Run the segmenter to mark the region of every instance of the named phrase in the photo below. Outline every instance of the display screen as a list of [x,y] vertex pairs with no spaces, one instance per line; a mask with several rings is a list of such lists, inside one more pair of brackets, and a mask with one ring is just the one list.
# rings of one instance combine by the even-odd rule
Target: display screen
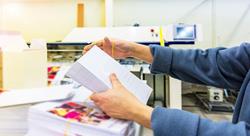
[[175,25],[174,28],[174,40],[195,40],[196,38],[196,26],[194,25]]

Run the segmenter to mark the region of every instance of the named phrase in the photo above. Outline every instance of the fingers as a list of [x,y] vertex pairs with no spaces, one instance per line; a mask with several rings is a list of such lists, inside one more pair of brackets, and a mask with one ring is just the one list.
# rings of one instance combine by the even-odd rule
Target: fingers
[[82,53],[84,54],[91,49],[94,45],[92,44],[88,45],[87,44],[84,48]]
[[107,45],[112,45],[112,44],[111,40],[107,37],[105,37],[104,40],[104,44]]
[[[107,37],[105,37],[104,40],[103,45],[103,49],[107,51],[109,51],[111,46],[112,46],[112,44],[111,40]],[[107,52],[110,53],[112,52]]]
[[87,51],[83,49],[82,54],[84,55]]
[[93,93],[90,97],[91,100],[95,102],[101,101],[99,100],[101,99],[99,94],[97,93]]
[[96,45],[97,46],[102,49],[103,49],[104,43],[105,45],[110,44],[111,46],[111,42],[108,37],[105,37],[104,40],[100,40],[95,42],[93,42],[90,44],[84,47],[82,54],[83,53],[84,54],[89,51],[92,47]]
[[116,87],[122,84],[120,82],[119,80],[115,74],[114,73],[110,75],[110,80],[113,87]]
[[93,93],[90,97],[90,99],[95,102],[99,102],[106,98],[108,94],[109,90],[103,92]]
[[109,39],[106,37],[102,40],[100,40],[92,43],[91,45],[95,45],[102,49],[104,45],[105,41],[105,38]]
[[101,44],[99,42],[98,45],[96,43],[98,42],[94,42],[89,45],[86,45],[83,50],[82,54],[84,54],[90,50],[93,46],[97,45],[99,48]]
[[107,99],[107,96],[110,96],[106,94],[108,92],[101,92],[99,93],[93,93],[90,97],[90,98],[95,104],[97,106],[101,108],[104,103],[105,103],[105,99]]
[[103,44],[103,40],[101,40],[91,43],[93,44],[101,48],[102,48]]

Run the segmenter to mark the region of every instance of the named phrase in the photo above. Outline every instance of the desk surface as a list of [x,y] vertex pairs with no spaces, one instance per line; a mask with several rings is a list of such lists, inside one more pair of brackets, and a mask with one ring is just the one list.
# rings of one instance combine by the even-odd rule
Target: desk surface
[[28,109],[31,106],[29,105],[24,105],[20,106],[10,107],[4,108],[0,108],[0,136],[23,136],[27,133],[28,127],[27,121]]

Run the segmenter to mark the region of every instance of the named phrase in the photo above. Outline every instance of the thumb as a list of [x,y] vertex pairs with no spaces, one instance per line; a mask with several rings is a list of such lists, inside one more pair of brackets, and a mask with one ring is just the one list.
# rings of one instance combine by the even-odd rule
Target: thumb
[[107,37],[105,37],[104,40],[104,46],[108,46],[107,45],[111,46],[112,44],[111,40]]
[[110,75],[110,80],[113,87],[116,87],[122,84],[120,82],[119,80],[115,74],[114,73]]
[[101,96],[97,93],[93,93],[90,97],[91,100],[95,102],[98,102],[101,98],[100,99]]

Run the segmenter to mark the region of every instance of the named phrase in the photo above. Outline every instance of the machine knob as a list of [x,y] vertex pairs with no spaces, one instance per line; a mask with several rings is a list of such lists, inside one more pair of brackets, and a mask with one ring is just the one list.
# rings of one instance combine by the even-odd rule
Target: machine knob
[[214,100],[219,100],[220,97],[218,96],[214,96]]

